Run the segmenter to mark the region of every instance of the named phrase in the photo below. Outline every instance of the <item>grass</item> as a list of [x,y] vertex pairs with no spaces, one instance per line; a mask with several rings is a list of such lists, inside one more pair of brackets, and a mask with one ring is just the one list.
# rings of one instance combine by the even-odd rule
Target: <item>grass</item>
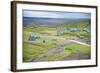
[[70,38],[75,39],[79,38],[77,35],[83,36],[85,40],[90,40],[91,39],[91,35],[90,34],[83,31],[78,31],[80,32],[71,32],[60,35],[66,38]]
[[64,58],[69,57],[67,56],[71,55],[71,51],[67,50],[64,50],[63,52],[56,54],[52,56],[47,56],[47,61],[58,61],[63,59]]
[[43,32],[52,34],[58,32],[55,30],[43,30],[45,31],[40,31]]
[[66,46],[65,49],[68,50],[72,51],[74,53],[78,53],[79,52],[83,54],[90,54],[91,50],[91,47],[89,46],[87,46],[79,44],[74,44],[72,45]]
[[42,54],[46,53],[48,50],[48,48],[45,48],[38,46],[30,44],[25,44],[24,42],[24,46],[23,49],[24,47],[23,52],[23,58],[25,62],[30,62],[31,60],[36,58]]
[[74,54],[80,53],[86,55],[90,55],[90,53],[91,51],[89,46],[85,46],[80,44],[74,44],[72,45],[66,46],[64,50],[65,51],[59,52],[61,53],[56,54],[53,56],[47,56],[47,60],[50,61],[57,61],[65,59],[67,59],[67,57],[72,56],[70,55],[74,56]]
[[[40,34],[42,33],[46,33],[53,34],[57,32],[57,29],[55,29],[59,26],[57,25],[49,27],[34,27],[36,26],[32,27],[33,26],[24,27],[23,32],[23,61],[26,62],[31,62],[32,60],[37,58],[38,57],[42,55],[45,55],[46,56],[46,60],[49,61],[57,61],[62,60],[70,56],[71,55],[76,54],[74,53],[79,53],[79,52],[83,54],[90,55],[91,51],[91,47],[89,46],[87,46],[79,44],[74,44],[66,46],[65,45],[64,51],[61,52],[53,55],[53,56],[46,54],[50,51],[49,50],[55,47],[60,44],[69,42],[71,41],[64,40],[50,36],[46,34]],[[73,25],[73,22],[72,24],[70,23],[63,26],[67,29],[74,28],[76,28],[81,31],[76,32],[72,32],[61,34],[63,35],[57,36],[60,37],[71,38],[71,39],[75,38],[75,39],[80,37],[77,37],[77,34],[85,37],[84,38],[84,39],[89,40],[90,40],[91,36],[90,34],[83,31],[83,28],[88,27],[90,27],[90,25],[85,25],[89,23],[88,22],[84,23],[86,22],[82,23],[84,22],[82,22],[76,23],[79,25]],[[25,42],[29,42],[29,39],[28,41],[30,34],[35,34],[40,36],[40,38],[38,39],[35,40],[37,41],[31,41],[36,44],[38,45],[33,45],[29,43],[25,43]],[[49,41],[47,43],[43,43],[43,41],[46,37]]]
[[72,33],[67,33],[60,35],[66,38],[69,38],[74,39],[79,37],[75,36],[76,34],[75,35]]
[[81,34],[82,37],[83,35],[85,40],[90,40],[91,39],[91,35],[87,33],[85,34]]
[[[68,56],[72,55],[76,53],[79,53],[80,51],[81,54],[90,55],[91,50],[90,47],[91,46],[87,46],[79,44],[73,44],[65,47],[64,49],[65,50],[61,52],[53,55],[54,56],[51,55],[49,55],[46,53],[50,51],[48,50],[52,49],[52,46],[50,45],[54,45],[55,47],[55,44],[54,44],[50,42],[51,43],[44,43],[39,46],[34,45],[30,44],[28,44],[24,43],[24,48],[23,53],[24,59],[23,57],[24,61],[25,62],[29,62],[33,60],[31,59],[36,59],[38,57],[42,55],[45,55],[46,56],[46,60],[49,61],[58,61],[68,57]],[[46,48],[47,45],[47,47],[50,46],[50,48]]]
[[[40,38],[35,40],[35,41],[32,42],[39,45],[42,47],[46,47],[51,48],[57,46],[59,44],[68,42],[70,42],[66,40],[56,39],[47,35],[37,34],[40,36]],[[24,36],[23,38],[24,42],[30,41],[28,40],[30,35],[30,34],[34,34],[31,32],[26,32],[26,30],[23,34]],[[43,43],[43,41],[46,37],[48,40],[48,42],[47,43]],[[36,34],[38,33],[34,33],[35,34]]]

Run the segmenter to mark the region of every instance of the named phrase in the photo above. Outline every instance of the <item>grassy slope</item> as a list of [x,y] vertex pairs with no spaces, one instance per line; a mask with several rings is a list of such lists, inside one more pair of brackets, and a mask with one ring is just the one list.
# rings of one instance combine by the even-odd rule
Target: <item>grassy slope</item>
[[23,58],[25,62],[27,62],[31,61],[31,60],[36,58],[41,55],[45,53],[50,49],[46,48],[45,48],[38,46],[30,44],[26,44],[24,43],[23,56],[25,57]]
[[70,45],[65,47],[63,52],[61,52],[52,56],[53,55],[48,55],[46,56],[48,61],[57,61],[65,59],[68,59],[66,58],[77,53],[80,53],[84,55],[90,55],[90,51],[91,51],[89,46],[85,46],[80,44],[73,44],[75,45]]
[[[31,61],[32,59],[36,58],[40,55],[45,53],[49,51],[49,47],[50,49],[51,48],[58,44],[66,42],[66,41],[61,40],[57,40],[53,41],[55,39],[49,38],[48,39],[53,42],[45,43],[42,42],[43,38],[47,37],[48,36],[41,35],[38,33],[42,32],[47,31],[45,32],[54,33],[56,31],[56,27],[58,26],[56,26],[51,28],[47,27],[24,27],[24,34],[23,32],[24,38],[23,36],[24,40],[24,41],[28,41],[29,35],[32,34],[37,34],[41,36],[42,38],[39,38],[41,39],[35,41],[35,43],[39,44],[41,46],[31,45],[33,44],[28,44],[24,43],[23,47],[24,49],[23,54],[24,58],[23,58],[25,62]],[[80,51],[81,53],[86,54],[90,54],[90,47],[78,44],[73,44],[75,45],[70,45],[65,47],[64,51],[60,53],[53,56],[47,56],[47,60],[51,60],[49,61],[54,60],[61,60],[61,59],[66,57],[74,53],[76,53]],[[82,34],[81,35],[85,36],[85,38],[90,39],[90,35],[82,31],[83,28],[88,26],[84,25],[88,23],[80,23],[82,22],[78,23],[78,25],[72,25],[71,23],[67,24],[66,23],[66,27],[67,29],[76,27],[77,28],[81,31],[79,33],[78,31],[78,34]],[[76,36],[73,35],[76,34],[77,34],[77,33],[77,32],[73,33],[67,33],[67,35],[65,34],[61,35],[63,36],[72,38],[73,37],[77,38],[76,37]],[[43,48],[44,46],[45,48]],[[46,48],[47,46],[48,48]]]
[[70,50],[74,53],[80,52],[81,53],[85,54],[89,54],[91,50],[90,47],[91,46],[87,46],[79,44],[75,44],[65,47],[66,50]]
[[[84,36],[85,39],[90,40],[91,37],[89,33],[83,31],[84,27],[85,28],[91,27],[90,26],[89,22],[79,22],[75,23],[69,23],[65,25],[66,29],[75,28],[76,28],[80,31],[76,32],[72,32],[64,34],[62,35],[66,37],[78,38],[76,36],[76,34],[83,36]],[[73,37],[73,36],[74,36],[75,37]]]

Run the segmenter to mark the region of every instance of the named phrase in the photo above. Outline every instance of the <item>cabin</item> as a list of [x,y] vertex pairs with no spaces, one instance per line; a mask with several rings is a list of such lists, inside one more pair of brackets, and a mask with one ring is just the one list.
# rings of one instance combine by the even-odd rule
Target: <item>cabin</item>
[[89,28],[85,28],[82,30],[88,33],[90,33],[91,32]]
[[84,39],[84,36],[79,36],[80,39]]
[[43,43],[48,43],[49,40],[46,38],[44,40],[43,38]]
[[29,41],[34,41],[39,38],[41,38],[37,35],[31,34],[29,37]]
[[77,37],[81,39],[84,39],[84,36],[80,35],[81,34],[76,34]]
[[77,32],[79,30],[76,28],[70,28],[69,31],[72,32]]

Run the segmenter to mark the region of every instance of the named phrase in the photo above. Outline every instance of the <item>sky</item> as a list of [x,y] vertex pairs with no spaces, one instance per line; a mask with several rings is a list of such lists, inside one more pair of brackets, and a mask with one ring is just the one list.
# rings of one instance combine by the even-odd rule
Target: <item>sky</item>
[[45,18],[60,18],[65,19],[69,18],[76,19],[83,19],[81,18],[86,19],[90,19],[91,18],[91,14],[89,13],[84,13],[80,12],[82,13],[76,12],[69,12],[55,11],[41,11],[37,10],[39,11],[33,10],[23,10],[22,13],[23,13],[23,17],[32,17]]

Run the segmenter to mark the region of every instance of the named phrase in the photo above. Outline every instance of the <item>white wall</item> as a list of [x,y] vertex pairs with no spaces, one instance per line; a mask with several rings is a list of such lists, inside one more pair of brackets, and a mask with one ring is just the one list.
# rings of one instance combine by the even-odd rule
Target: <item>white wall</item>
[[[12,73],[10,70],[10,28],[11,30],[10,25],[10,7],[11,9],[10,5],[10,1],[12,0],[0,0],[0,73]],[[41,71],[35,71],[34,73],[88,73],[86,72],[93,73],[99,73],[100,71],[100,65],[99,67],[85,68],[70,69],[55,70]],[[95,0],[30,0],[33,1],[48,2],[60,3],[75,4],[91,5],[99,5],[100,8],[100,1],[98,0],[99,1]],[[34,72],[32,71],[30,72],[25,72],[28,73],[32,73]],[[100,44],[100,38],[98,40]],[[100,55],[100,50],[97,51],[99,51],[99,55]],[[100,61],[100,57],[99,56],[99,61]],[[100,19],[99,17],[98,21]],[[100,25],[99,25],[98,29],[100,26]],[[100,14],[100,9],[99,12]],[[98,16],[100,16],[99,14]],[[100,21],[98,22],[100,23]],[[99,36],[100,37],[100,33]],[[21,73],[23,73],[22,71]],[[100,29],[99,30],[100,32]]]

